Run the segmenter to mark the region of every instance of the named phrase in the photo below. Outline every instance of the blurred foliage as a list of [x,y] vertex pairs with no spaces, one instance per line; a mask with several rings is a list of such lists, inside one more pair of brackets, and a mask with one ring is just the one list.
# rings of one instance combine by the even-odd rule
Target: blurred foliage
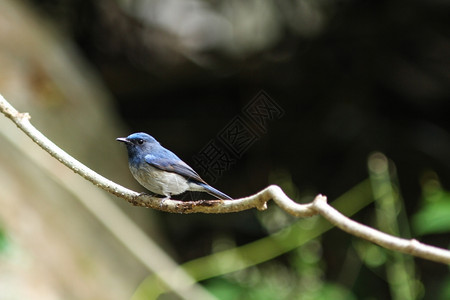
[[424,177],[422,181],[422,207],[417,213],[412,216],[412,223],[414,231],[419,236],[428,234],[447,233],[450,231],[450,192],[444,190],[435,172],[428,172]]
[[[377,228],[389,234],[406,238],[410,237],[409,230],[409,226],[404,211],[403,201],[400,194],[394,166],[389,166],[389,160],[381,153],[374,153],[369,158],[368,167],[374,195],[376,211]],[[390,251],[387,255],[385,264],[387,281],[390,287],[392,299],[415,299],[419,298],[419,292],[417,289],[417,283],[413,258],[409,256],[395,252]]]
[[0,225],[0,253],[1,253],[7,250],[8,244],[9,246],[9,241],[5,231],[4,230]]

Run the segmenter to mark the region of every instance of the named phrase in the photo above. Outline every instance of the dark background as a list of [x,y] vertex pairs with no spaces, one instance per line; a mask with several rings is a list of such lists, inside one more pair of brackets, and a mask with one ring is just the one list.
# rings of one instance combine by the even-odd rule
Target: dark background
[[[450,178],[450,142],[448,114],[450,110],[450,76],[449,3],[442,1],[294,1],[274,2],[272,9],[276,9],[276,37],[262,46],[229,50],[226,43],[196,48],[188,48],[179,35],[155,23],[147,23],[133,13],[133,2],[138,7],[139,1],[130,2],[128,10],[111,0],[91,1],[30,1],[40,10],[70,39],[74,41],[91,66],[96,70],[115,100],[114,105],[131,132],[142,131],[148,132],[201,173],[193,158],[211,140],[263,90],[284,110],[284,116],[268,123],[266,132],[212,185],[234,197],[248,196],[272,183],[270,178],[278,169],[288,173],[299,192],[298,197],[323,193],[333,200],[367,177],[367,157],[375,151],[381,151],[395,164],[406,213],[410,217],[421,208],[421,181],[426,171],[436,172],[445,190]],[[159,219],[181,263],[207,254],[207,246],[215,234],[229,232],[239,246],[267,235],[252,211],[240,214],[223,216],[187,216],[160,214]],[[324,277],[332,281],[341,270],[338,261],[349,243],[350,237],[334,229],[323,237],[324,259],[330,265]],[[389,291],[382,279],[363,268],[353,290],[358,299],[371,295],[375,298],[389,297]],[[438,294],[439,288],[433,288],[448,272],[445,267],[421,260],[415,260],[426,289],[425,296],[430,299]],[[421,240],[443,247],[448,247],[448,234],[434,234]],[[322,20],[320,26],[300,13],[308,9]],[[227,1],[205,1],[209,8],[220,15],[219,7]],[[366,221],[373,210],[372,206],[354,218]],[[287,15],[286,5],[298,8]],[[265,36],[264,32],[253,33]]]
[[[214,47],[195,54],[209,62],[202,66],[186,58],[190,50],[173,50],[179,46],[176,37],[158,27],[145,26],[138,20],[127,14],[113,1],[49,1],[34,1],[38,7],[55,20],[68,36],[74,39],[91,64],[96,68],[117,102],[115,106],[133,131],[146,131],[188,160],[221,130],[263,89],[285,112],[285,116],[268,126],[269,130],[235,166],[238,170],[226,173],[219,183],[227,186],[233,195],[263,187],[270,167],[288,167],[299,189],[312,187],[333,197],[338,195],[366,176],[365,158],[372,151],[382,151],[399,166],[402,180],[409,180],[405,194],[417,184],[420,173],[425,167],[436,170],[442,178],[447,178],[450,161],[446,154],[449,146],[448,126],[449,70],[448,7],[441,2],[413,1],[406,3],[399,1],[337,1],[319,5],[326,24],[312,36],[302,36],[280,20],[282,29],[276,43],[258,51],[239,53],[237,58]],[[263,172],[251,173],[255,179],[245,187],[240,187],[230,181],[246,165],[253,162]],[[148,36],[151,43],[141,39]]]

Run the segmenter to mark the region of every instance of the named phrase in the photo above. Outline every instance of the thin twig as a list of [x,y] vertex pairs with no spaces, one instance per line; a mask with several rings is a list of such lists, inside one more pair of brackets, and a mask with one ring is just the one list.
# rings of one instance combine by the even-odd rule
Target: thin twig
[[319,214],[344,231],[377,244],[388,249],[443,263],[450,264],[450,251],[421,243],[416,240],[408,240],[392,236],[351,220],[340,213],[328,204],[325,196],[318,195],[312,203],[304,204],[298,204],[288,197],[278,186],[272,185],[252,196],[233,200],[210,200],[190,201],[166,200],[161,204],[161,198],[135,192],[121,186],[98,174],[76,160],[57,146],[36,129],[29,121],[30,117],[27,113],[20,113],[15,109],[0,95],[0,110],[9,118],[36,143],[66,166],[101,188],[129,202],[134,205],[146,207],[173,213],[226,213],[237,212],[254,208],[261,210],[267,209],[267,202],[272,199],[275,203],[288,213],[297,217],[307,217]]

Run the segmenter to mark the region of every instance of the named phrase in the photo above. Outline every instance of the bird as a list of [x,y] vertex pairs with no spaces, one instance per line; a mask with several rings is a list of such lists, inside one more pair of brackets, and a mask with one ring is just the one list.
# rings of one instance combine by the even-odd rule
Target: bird
[[125,137],[120,137],[115,140],[125,143],[128,154],[128,162],[129,168],[134,178],[144,187],[153,193],[164,196],[163,201],[170,198],[173,195],[178,195],[187,191],[194,191],[205,192],[219,199],[226,200],[224,199],[232,200],[231,197],[209,185],[192,168],[171,151],[165,148],[153,137],[146,133],[138,132]]

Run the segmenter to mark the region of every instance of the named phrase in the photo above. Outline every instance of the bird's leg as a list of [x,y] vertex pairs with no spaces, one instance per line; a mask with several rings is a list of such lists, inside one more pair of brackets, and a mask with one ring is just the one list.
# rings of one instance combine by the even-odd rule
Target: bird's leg
[[160,209],[163,205],[165,201],[170,199],[170,194],[167,195],[166,194],[164,198],[161,198],[160,207]]

